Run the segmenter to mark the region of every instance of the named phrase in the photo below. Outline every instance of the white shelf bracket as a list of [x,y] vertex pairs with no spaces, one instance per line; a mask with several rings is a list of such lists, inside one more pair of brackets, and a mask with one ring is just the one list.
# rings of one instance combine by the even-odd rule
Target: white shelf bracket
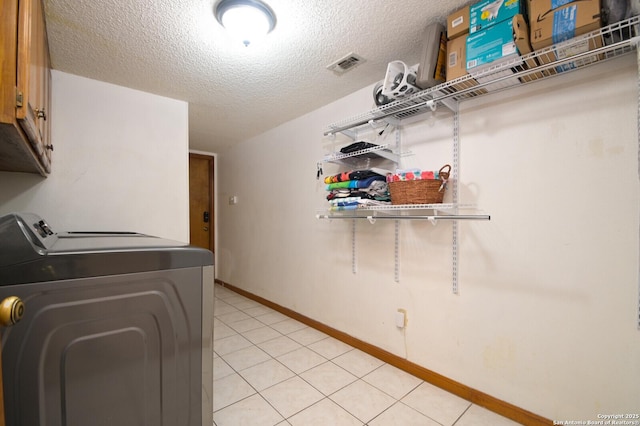
[[352,273],[355,274],[357,273],[357,263],[356,242],[356,219],[353,219],[352,222]]
[[[455,105],[453,120],[453,159],[452,176],[453,180],[452,184],[453,200],[454,205],[457,205],[458,201],[459,181],[459,159],[460,155],[459,144],[459,114],[458,105]],[[452,293],[458,295],[458,222],[454,220],[452,224]],[[455,213],[458,213],[457,208]]]
[[395,264],[394,269],[394,281],[399,284],[400,278],[399,263],[400,255],[399,251],[400,251],[399,241],[400,233],[400,221],[396,219],[395,224],[395,232],[394,255]]
[[[637,69],[638,100],[637,105],[638,105],[637,118],[637,124],[638,146],[638,177],[640,181],[640,51],[638,41],[636,36],[636,47]],[[637,318],[637,327],[640,331],[640,264],[639,267],[638,292]],[[639,245],[640,243],[640,229],[639,231]]]

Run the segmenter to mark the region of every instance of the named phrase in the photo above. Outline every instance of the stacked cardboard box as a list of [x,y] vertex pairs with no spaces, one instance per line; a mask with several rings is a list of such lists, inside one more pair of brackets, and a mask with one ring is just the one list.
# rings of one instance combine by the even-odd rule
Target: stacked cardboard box
[[[601,0],[480,0],[450,14],[447,20],[447,65],[446,80],[451,81],[470,73],[478,73],[483,69],[497,64],[501,61],[512,61],[517,70],[531,68],[599,47],[601,43],[596,39],[584,39],[584,43],[575,43],[579,36],[597,29],[601,26],[600,14]],[[574,64],[568,63],[554,70],[539,71],[520,77],[520,81],[531,81],[567,68],[572,68]],[[521,64],[513,60],[537,50],[546,48],[552,45],[554,49],[532,58],[526,58]],[[562,42],[572,38],[571,48],[563,47]]]
[[[578,37],[601,28],[601,0],[528,0],[529,12],[531,17],[530,24],[531,44],[536,51],[554,45],[553,51],[540,56],[541,63],[550,63],[558,59],[563,59],[603,46],[600,38],[582,38]],[[554,68],[558,72],[575,67],[575,63],[570,62]],[[571,46],[563,46],[563,42],[572,39]],[[599,55],[595,55],[589,60],[597,61]]]
[[[525,9],[524,0],[481,0],[452,13],[447,20],[447,33],[448,37],[447,52],[448,56],[447,67],[447,81],[457,79],[471,72],[479,70],[491,63],[519,57],[519,49],[522,43],[528,43],[528,31],[517,26],[514,20],[514,16],[522,16]],[[514,32],[521,39],[519,43],[514,42]]]
[[467,40],[467,51],[466,68],[468,72],[477,71],[500,62],[511,60],[520,56],[514,40],[513,34],[518,29],[513,26],[513,16],[524,14],[525,9],[524,0],[482,0],[470,6],[470,34]]
[[446,81],[450,81],[461,77],[467,74],[466,67],[466,41],[469,31],[470,6],[466,6],[448,16],[447,21],[447,38],[448,36],[447,48]]

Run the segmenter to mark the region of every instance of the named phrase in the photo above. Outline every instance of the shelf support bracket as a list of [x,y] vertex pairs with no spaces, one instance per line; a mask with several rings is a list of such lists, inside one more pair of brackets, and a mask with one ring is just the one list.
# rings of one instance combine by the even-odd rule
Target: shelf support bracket
[[394,280],[396,283],[400,283],[400,272],[399,268],[400,268],[399,264],[400,258],[400,247],[399,243],[400,233],[400,221],[396,219],[395,224],[395,231],[394,254]]
[[[453,180],[452,189],[453,204],[457,206],[458,201],[459,181],[459,158],[460,154],[459,149],[459,109],[456,103],[453,118],[453,159],[452,176]],[[452,293],[458,295],[458,221],[454,220],[452,224]],[[457,208],[455,208],[455,214],[458,213]]]
[[[637,123],[638,147],[638,177],[640,182],[640,52],[639,45],[637,42],[636,45],[637,69],[638,99]],[[638,294],[637,319],[637,325],[639,331],[640,329],[640,272],[638,278]],[[639,266],[639,273],[640,271],[640,264]],[[639,237],[640,235],[640,229],[639,231]],[[639,239],[639,245],[640,243],[640,237]]]
[[352,273],[355,274],[357,273],[357,265],[356,244],[356,221],[354,218],[352,221]]

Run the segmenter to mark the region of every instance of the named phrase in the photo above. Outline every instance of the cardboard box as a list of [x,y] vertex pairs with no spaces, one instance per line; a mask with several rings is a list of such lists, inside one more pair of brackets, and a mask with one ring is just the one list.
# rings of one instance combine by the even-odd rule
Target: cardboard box
[[458,10],[447,17],[447,36],[449,40],[459,37],[469,32],[469,26],[470,6],[467,6],[462,9]]
[[524,0],[482,0],[470,6],[469,29],[470,34],[485,30],[495,25],[507,20],[511,20],[516,15],[525,13]]
[[467,34],[448,41],[447,46],[446,81],[450,81],[463,76],[467,74],[466,65],[466,48]]
[[530,39],[532,47],[536,50],[566,41],[577,36],[599,29],[601,25],[600,13],[601,9],[600,0],[576,0],[572,1],[562,0],[529,0],[530,22]]
[[[523,56],[533,52],[529,38],[529,29],[525,17],[520,14],[514,16],[512,20],[513,24],[513,29],[514,41],[519,52]],[[523,82],[529,82],[547,76],[547,74],[540,72],[537,72],[520,77]],[[539,64],[535,58],[530,58],[525,61],[523,68],[526,69],[538,68]]]
[[[466,66],[466,40],[469,35],[465,34],[451,40],[447,44],[447,56],[446,79],[447,81],[451,81],[467,75]],[[458,83],[450,86],[457,91],[459,91],[472,88],[478,85],[477,80],[470,78]],[[468,94],[467,97],[475,96],[487,92],[483,89],[478,89]]]
[[466,68],[467,72],[476,71],[493,62],[511,59],[520,56],[515,43],[513,35],[514,30],[513,25],[513,20],[510,19],[493,25],[489,28],[469,35],[466,42]]

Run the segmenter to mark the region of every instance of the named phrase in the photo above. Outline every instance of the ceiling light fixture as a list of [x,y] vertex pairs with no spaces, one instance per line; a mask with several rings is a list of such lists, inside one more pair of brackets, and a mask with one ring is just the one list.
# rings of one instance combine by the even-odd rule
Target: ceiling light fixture
[[247,46],[256,39],[263,37],[274,29],[276,23],[276,19],[275,15],[269,6],[259,0],[221,0],[215,7],[215,16],[219,23],[232,34],[237,37]]

